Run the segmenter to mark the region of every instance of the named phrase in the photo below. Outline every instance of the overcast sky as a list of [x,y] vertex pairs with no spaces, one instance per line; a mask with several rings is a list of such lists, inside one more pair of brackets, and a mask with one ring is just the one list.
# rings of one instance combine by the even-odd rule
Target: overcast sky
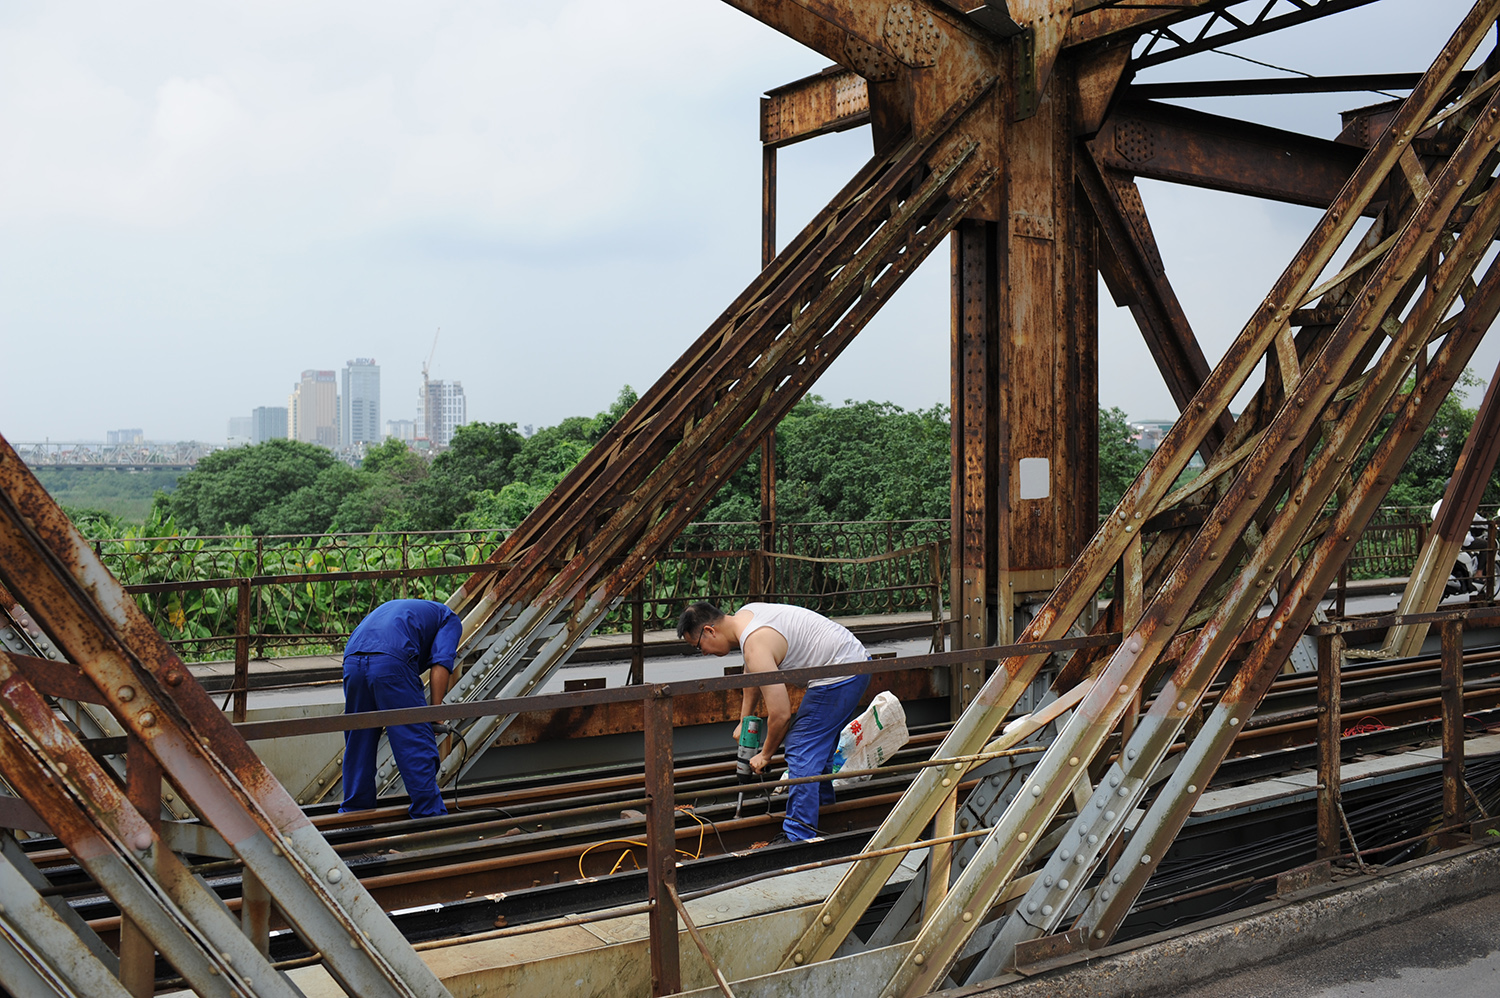
[[[463,380],[471,418],[541,425],[604,408],[624,384],[647,388],[759,270],[758,96],[767,89],[821,69],[827,61],[716,0],[584,0],[393,3],[299,2],[13,3],[0,8],[0,432],[12,441],[102,439],[108,429],[140,426],[150,439],[224,439],[227,420],[261,405],[282,405],[303,368],[338,369],[352,357],[373,356],[382,366],[383,418],[413,418],[421,368],[439,328],[433,376]],[[1315,212],[1143,181],[1143,193],[1172,281],[1211,359],[1217,357],[1306,235]],[[911,409],[948,401],[947,254],[935,253],[814,389],[827,399],[886,399]],[[1372,6],[1233,47],[1236,53],[1316,74],[1424,70],[1469,5],[1451,0],[1384,0]],[[785,149],[780,156],[782,242],[869,157],[868,128]],[[1174,409],[1129,317],[1101,294],[1101,401],[1138,418],[1170,416]],[[1381,99],[1370,94],[1189,101],[1195,107],[1332,137],[1340,110]],[[1143,73],[1141,81],[1281,75],[1214,52]],[[1474,366],[1487,379],[1500,352],[1491,344]]]

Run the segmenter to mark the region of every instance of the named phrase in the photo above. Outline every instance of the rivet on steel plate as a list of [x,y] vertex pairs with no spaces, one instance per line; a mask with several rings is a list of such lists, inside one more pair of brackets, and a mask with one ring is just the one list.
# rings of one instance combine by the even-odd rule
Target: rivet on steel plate
[[1111,786],[1119,786],[1121,779],[1120,774],[1112,774],[1109,781]]
[[1133,527],[1131,525],[1127,524],[1124,529],[1126,533],[1130,533],[1133,531]]
[[1058,885],[1060,889],[1065,890],[1069,888],[1070,882],[1066,879],[1060,880]]
[[914,956],[913,961],[915,965],[920,966],[925,963],[925,954],[919,953]]
[[1126,754],[1128,760],[1134,760],[1138,754],[1135,749],[1129,749]]
[[800,965],[806,960],[804,956],[800,951],[793,956],[794,963]]
[[144,830],[136,834],[132,844],[137,851],[146,851],[152,846],[152,836],[149,830]]
[[1219,555],[1215,552],[1209,552],[1208,556],[1207,556],[1210,561],[1217,560]]
[[180,672],[174,670],[167,673],[165,677],[165,681],[168,686],[175,687],[180,685],[183,678]]
[[1118,692],[1121,694],[1125,694],[1129,692],[1129,688],[1128,685],[1122,684],[1118,688]]
[[135,690],[129,686],[123,686],[117,692],[118,699],[123,702],[131,702],[135,697]]
[[351,949],[359,949],[360,945],[359,941],[357,937],[350,937],[349,944]]
[[1079,764],[1080,760],[1077,756],[1070,757],[1070,758],[1068,763],[1070,767],[1075,767]]
[[[1103,929],[1099,929],[1094,932],[1094,937],[1098,939],[1102,939],[1105,937],[1105,933]],[[1104,896],[1106,900],[1108,896],[1108,892],[1105,892],[1103,896]]]
[[1032,797],[1040,797],[1042,791],[1041,790],[1040,786],[1034,785],[1031,789]]
[[1023,842],[1027,841],[1028,837],[1028,832],[1023,831],[1017,834],[1017,842]]
[[1121,882],[1122,878],[1122,874],[1116,873],[1111,876],[1111,881],[1117,884]]
[[1115,812],[1111,810],[1105,812],[1105,817],[1106,821],[1113,821],[1115,818]]
[[[1065,849],[1060,852],[1060,859],[1065,861],[1071,857],[1071,852]],[[1050,887],[1050,877],[1048,880],[1048,884]]]
[[961,914],[962,922],[967,922],[971,921],[973,917],[972,912],[966,911]]
[[956,771],[960,771],[963,767],[963,763],[954,763],[952,768]]
[[1037,909],[1037,905],[1034,901],[1028,904],[1027,909],[1028,913],[1034,913]]
[[1087,836],[1087,840],[1090,845],[1097,844],[1098,838],[1097,834],[1091,834]]
[[1128,645],[1129,649],[1132,653],[1139,653],[1142,648],[1142,643],[1139,638],[1132,638]]
[[142,713],[139,717],[139,722],[142,727],[150,727],[154,725],[156,720],[153,713],[149,711]]
[[1118,791],[1118,795],[1123,798],[1129,797],[1130,792],[1129,788],[1125,786],[1121,786]]
[[342,878],[342,871],[336,868],[330,868],[326,873],[325,878],[329,884],[337,884]]
[[1074,860],[1075,864],[1079,865],[1083,865],[1087,857],[1081,853],[1076,855]]
[[951,779],[945,776],[941,781],[941,785],[944,787],[949,787],[952,783]]
[[831,914],[824,914],[821,920],[823,925],[828,926],[832,924],[833,920]]
[[1151,858],[1149,854],[1143,854],[1140,861],[1142,865],[1147,865],[1151,862]]
[[1042,909],[1042,914],[1045,916],[1050,916],[1054,908],[1050,905],[1044,905]]
[[1189,784],[1186,790],[1190,793],[1196,793],[1197,789],[1196,785]]
[[1228,722],[1231,726],[1235,726],[1239,723],[1239,719],[1234,717],[1228,718]]
[[1180,711],[1186,709],[1187,705],[1185,701],[1178,701],[1176,705],[1176,709]]

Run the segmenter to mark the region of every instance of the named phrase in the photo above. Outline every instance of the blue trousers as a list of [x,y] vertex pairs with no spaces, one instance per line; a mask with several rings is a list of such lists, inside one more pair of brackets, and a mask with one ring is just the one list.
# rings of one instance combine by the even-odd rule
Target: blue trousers
[[[382,654],[357,654],[346,657],[343,664],[346,714],[368,711],[426,706],[422,679],[403,658]],[[431,725],[424,723],[385,728],[397,766],[410,798],[409,816],[413,818],[446,814],[436,780],[439,758]],[[343,767],[344,800],[340,808],[341,813],[376,808],[376,771],[377,749],[382,729],[370,728],[347,731]]]
[[[841,730],[857,714],[860,700],[869,684],[871,676],[863,675],[849,678],[836,684],[814,687],[807,690],[799,706],[796,719],[786,737],[783,749],[789,776],[794,778],[831,773],[833,758]],[[782,831],[790,841],[802,841],[818,835],[819,807],[834,804],[835,794],[830,782],[798,784],[788,788],[788,808]]]

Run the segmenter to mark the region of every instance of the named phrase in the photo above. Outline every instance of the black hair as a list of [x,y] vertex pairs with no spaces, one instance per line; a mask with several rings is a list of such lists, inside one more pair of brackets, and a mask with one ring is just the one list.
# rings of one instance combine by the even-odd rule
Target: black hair
[[683,638],[690,633],[696,632],[706,625],[714,624],[726,615],[716,606],[710,603],[700,601],[690,605],[683,611],[678,620],[677,633],[678,638]]

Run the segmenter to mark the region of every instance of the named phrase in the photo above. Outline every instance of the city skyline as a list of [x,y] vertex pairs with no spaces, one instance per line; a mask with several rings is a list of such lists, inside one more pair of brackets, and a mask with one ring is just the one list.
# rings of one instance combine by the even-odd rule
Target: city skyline
[[[349,11],[316,1],[296,8],[153,8],[128,14],[109,5],[21,8],[0,27],[12,85],[0,90],[0,119],[15,138],[0,191],[0,306],[9,354],[0,378],[0,432],[15,440],[95,438],[106,427],[148,425],[154,438],[220,440],[229,417],[285,401],[284,357],[316,357],[320,369],[359,355],[381,358],[389,398],[411,399],[436,326],[444,329],[430,376],[464,381],[471,420],[547,425],[606,406],[624,384],[651,386],[760,269],[760,94],[825,68],[825,59],[725,5],[653,0],[649,8],[567,0],[541,8],[505,3]],[[1139,184],[1166,270],[1210,362],[1216,360],[1301,243],[1317,211],[1144,180]],[[1143,72],[1140,83],[1287,74],[1232,57],[1338,74],[1425,66],[1467,5],[1452,0],[1391,0]],[[866,398],[918,409],[949,401],[949,264],[941,250],[926,262],[811,390],[832,402]],[[777,241],[784,246],[871,155],[870,130],[861,127],[779,151]],[[1100,401],[1141,419],[1176,413],[1131,317],[1100,291]],[[1349,93],[1179,100],[1180,105],[1328,138],[1339,132],[1339,112],[1382,98]],[[59,347],[69,353],[69,406],[53,406],[36,372],[54,364]],[[522,88],[541,96],[499,118],[495,97]],[[1500,347],[1487,342],[1472,366],[1488,380]]]

